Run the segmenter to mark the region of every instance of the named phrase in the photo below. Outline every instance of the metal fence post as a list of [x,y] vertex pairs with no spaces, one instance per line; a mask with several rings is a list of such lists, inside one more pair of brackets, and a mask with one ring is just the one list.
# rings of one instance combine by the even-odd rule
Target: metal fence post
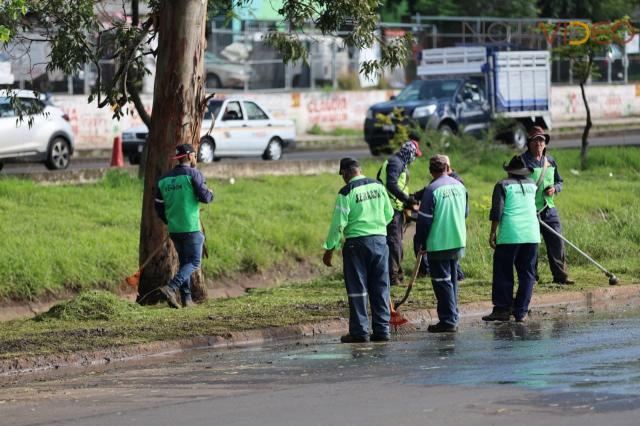
[[338,89],[338,83],[337,68],[336,63],[337,53],[336,40],[334,39],[331,44],[332,50],[332,76],[333,80],[332,85],[333,89],[336,90]]
[[91,68],[89,64],[85,62],[84,67],[84,72],[83,87],[83,91],[85,95],[88,95],[90,91],[89,77],[91,73]]

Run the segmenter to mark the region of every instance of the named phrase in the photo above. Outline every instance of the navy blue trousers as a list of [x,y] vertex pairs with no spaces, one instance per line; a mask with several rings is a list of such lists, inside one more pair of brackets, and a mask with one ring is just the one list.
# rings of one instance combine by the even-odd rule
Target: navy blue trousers
[[387,226],[387,235],[386,239],[389,249],[389,253],[388,257],[390,281],[394,286],[404,279],[404,273],[402,268],[403,252],[403,234],[404,216],[403,212],[394,210],[394,214],[392,220]]
[[[513,315],[517,318],[522,318],[527,313],[532,295],[535,282],[535,270],[538,244],[532,243],[522,244],[500,244],[496,246],[493,259],[493,272],[492,299],[494,306],[500,310],[509,310],[513,308]],[[514,284],[513,266],[515,266],[518,277],[518,287],[515,299],[513,298]]]
[[[420,273],[424,275],[429,275],[430,271],[427,254],[424,254],[420,265]],[[456,264],[456,271],[457,281],[461,281],[465,279],[465,276],[460,264],[459,260]]]
[[439,321],[449,325],[456,326],[458,321],[457,296],[458,292],[457,259],[433,259],[433,256],[427,256],[432,284],[437,301],[437,310]]
[[[549,265],[554,281],[558,282],[562,282],[566,280],[568,276],[566,261],[566,257],[563,240],[554,234],[544,226],[540,225],[541,233],[545,243]],[[543,222],[548,225],[558,233],[562,235],[562,227],[558,213],[556,208],[547,209],[542,211],[540,215]],[[537,269],[537,260],[536,262],[536,271]]]
[[390,318],[389,295],[388,248],[385,236],[366,236],[347,239],[342,250],[344,275],[349,304],[350,315],[349,322],[349,334],[356,337],[368,336],[369,322],[367,311],[367,299],[371,308],[372,325],[373,333],[382,336],[389,335],[389,322]]

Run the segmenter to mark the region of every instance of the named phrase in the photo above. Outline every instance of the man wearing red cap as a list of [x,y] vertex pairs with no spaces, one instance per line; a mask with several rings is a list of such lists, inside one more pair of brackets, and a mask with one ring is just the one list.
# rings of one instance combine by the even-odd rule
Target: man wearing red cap
[[[541,220],[557,232],[562,234],[562,227],[559,215],[554,203],[555,196],[563,189],[563,180],[559,174],[557,165],[554,159],[545,152],[551,137],[539,126],[535,126],[530,129],[528,137],[528,150],[521,156],[525,163],[526,167],[531,168],[533,172],[530,177],[536,184],[537,189],[535,195],[536,209]],[[574,284],[573,280],[569,278],[566,262],[566,258],[563,240],[541,225],[540,230],[546,246],[548,259],[554,283],[563,285]]]
[[176,308],[182,307],[178,301],[178,291],[180,294],[183,307],[189,307],[193,305],[191,294],[191,286],[190,277],[200,266],[204,236],[201,230],[199,211],[199,202],[210,203],[213,199],[213,193],[206,185],[203,175],[195,168],[196,162],[196,153],[192,145],[188,144],[177,145],[175,157],[179,162],[174,169],[164,175],[158,180],[155,201],[156,212],[163,222],[168,225],[169,234],[179,257],[179,268],[176,274],[167,285],[160,288],[170,306]]
[[404,209],[412,210],[417,207],[418,202],[413,196],[409,195],[408,187],[409,183],[409,165],[422,155],[419,145],[420,138],[417,133],[411,132],[409,138],[396,153],[386,160],[378,172],[377,178],[385,187],[394,210],[393,218],[387,227],[387,243],[389,247],[389,272],[391,285],[397,285],[405,279],[401,264],[403,257],[403,239]]

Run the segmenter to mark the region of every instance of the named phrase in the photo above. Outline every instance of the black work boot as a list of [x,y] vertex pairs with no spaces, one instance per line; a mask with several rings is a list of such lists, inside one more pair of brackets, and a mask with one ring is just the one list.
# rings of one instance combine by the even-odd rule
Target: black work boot
[[494,307],[492,311],[489,315],[483,316],[482,319],[484,321],[508,321],[510,320],[510,316],[511,314],[509,309],[503,309]]
[[386,342],[390,340],[390,335],[388,334],[378,334],[374,333],[370,336],[370,340],[373,342]]
[[369,341],[369,339],[368,335],[366,336],[354,336],[350,334],[346,334],[348,335],[343,335],[340,339],[341,343],[365,343]]
[[185,308],[191,308],[196,306],[195,301],[194,303],[190,294],[188,295],[183,295],[182,298],[182,307]]
[[457,332],[457,327],[453,325],[447,324],[442,322],[436,323],[438,324],[428,326],[427,331],[431,333],[453,333]]
[[563,279],[554,279],[553,282],[554,284],[565,285],[571,285],[575,284],[575,281],[567,277]]

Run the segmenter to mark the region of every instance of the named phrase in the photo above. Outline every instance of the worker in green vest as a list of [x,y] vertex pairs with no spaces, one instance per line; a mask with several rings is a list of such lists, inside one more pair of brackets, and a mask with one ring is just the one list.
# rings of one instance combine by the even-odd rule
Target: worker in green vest
[[[333,253],[339,246],[344,235],[345,241],[342,249],[344,277],[349,303],[349,334],[340,337],[342,343],[360,343],[370,341],[388,341],[390,337],[389,322],[390,318],[388,260],[388,249],[386,241],[386,233],[387,225],[393,216],[393,210],[385,189],[378,181],[363,177],[358,160],[349,157],[341,159],[339,171],[346,185],[339,191],[327,238],[323,246],[325,250],[322,263],[331,267]],[[370,302],[373,334],[369,335],[369,321],[367,311],[367,300]]]
[[[563,180],[558,171],[558,167],[554,159],[545,152],[551,137],[540,126],[535,126],[530,129],[528,140],[528,150],[521,156],[527,166],[533,170],[531,178],[537,186],[536,197],[536,209],[541,220],[558,233],[562,235],[562,226],[558,212],[554,202],[555,197],[563,190]],[[576,283],[569,276],[566,261],[564,241],[545,227],[540,224],[540,231],[545,242],[548,260],[554,283],[562,285],[568,285]]]
[[[527,315],[535,281],[535,267],[540,234],[535,205],[536,184],[530,177],[532,171],[520,156],[515,156],[504,168],[509,176],[495,184],[490,212],[491,228],[488,244],[494,249],[493,264],[492,301],[494,306],[492,312],[481,319],[485,321],[509,321],[512,314],[517,322],[523,322]],[[514,265],[518,276],[518,286],[515,301],[513,296],[514,286]]]
[[399,285],[404,279],[404,273],[402,268],[403,250],[403,238],[404,210],[417,208],[418,201],[410,195],[408,190],[409,184],[409,167],[416,159],[422,155],[419,145],[420,138],[418,134],[412,131],[409,135],[409,140],[393,155],[386,160],[378,172],[377,178],[385,187],[394,210],[393,218],[387,227],[387,243],[389,247],[389,276],[391,285]]
[[161,287],[160,290],[171,307],[181,308],[178,298],[179,293],[183,307],[190,307],[194,304],[191,294],[191,276],[200,266],[203,247],[205,240],[200,221],[199,203],[211,203],[214,197],[213,193],[207,186],[203,175],[195,168],[197,161],[196,152],[193,146],[189,144],[181,144],[176,147],[176,154],[174,158],[178,163],[175,168],[160,177],[158,181],[155,199],[155,209],[161,220],[168,226],[168,230],[179,260],[179,269],[169,283]]
[[466,243],[466,227],[465,220],[468,214],[468,202],[467,191],[462,183],[449,175],[450,169],[448,156],[436,155],[429,160],[429,170],[433,179],[424,191],[420,204],[414,239],[414,250],[417,256],[426,249],[432,284],[437,301],[438,324],[429,325],[426,331],[434,333],[456,332],[458,320],[457,298],[458,290],[457,263],[464,254]]

